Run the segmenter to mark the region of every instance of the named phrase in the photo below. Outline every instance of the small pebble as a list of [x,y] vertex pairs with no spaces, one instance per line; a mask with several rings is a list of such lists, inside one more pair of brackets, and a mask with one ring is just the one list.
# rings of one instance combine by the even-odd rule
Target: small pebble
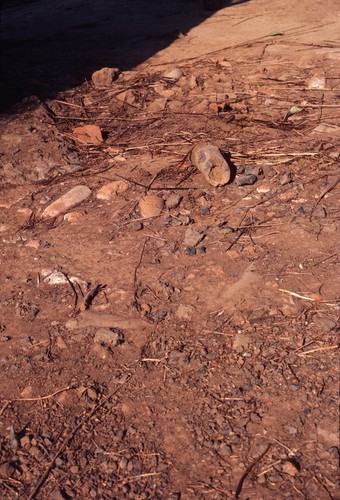
[[219,454],[224,457],[229,457],[232,453],[232,449],[229,445],[225,444],[222,444],[219,450]]
[[105,67],[101,69],[96,71],[92,74],[92,81],[95,87],[98,88],[109,88],[113,82],[117,79],[121,71],[117,68],[113,68]]
[[315,316],[314,315],[313,320],[314,324],[322,330],[328,332],[326,331],[330,331],[336,327],[336,322],[328,318]]
[[338,458],[340,457],[340,451],[338,447],[337,446],[333,446],[329,448],[328,451],[333,457]]
[[194,247],[187,247],[186,250],[187,255],[192,256],[196,255],[196,248]]
[[303,206],[300,206],[296,212],[297,217],[298,216],[302,216],[305,215],[305,211]]
[[210,209],[208,207],[204,207],[200,209],[200,214],[203,216],[208,215],[210,213]]
[[114,196],[124,192],[130,187],[130,183],[124,180],[117,180],[109,183],[101,187],[97,193],[96,197],[99,199],[108,201],[114,197]]
[[225,230],[229,232],[233,232],[236,230],[233,227],[229,226],[227,221],[222,220],[222,221],[218,223],[218,228],[222,230]]
[[202,246],[200,246],[196,248],[196,254],[205,254],[206,252],[206,247]]
[[171,225],[174,226],[179,226],[183,225],[186,226],[190,224],[191,222],[191,221],[190,217],[184,214],[179,214],[177,215],[171,219]]
[[240,186],[253,185],[257,180],[257,176],[254,174],[250,175],[247,175],[249,176],[243,177],[238,179],[238,185]]
[[153,318],[155,322],[159,322],[163,320],[164,320],[167,315],[167,311],[158,311],[154,313]]
[[137,222],[132,222],[128,225],[128,229],[132,231],[138,231],[142,230],[144,226],[142,226],[144,225],[140,222],[135,221]]
[[40,244],[41,247],[45,249],[49,249],[49,248],[53,247],[53,244],[50,243],[46,241],[41,241]]
[[297,463],[290,461],[286,461],[282,466],[282,468],[283,472],[293,477],[299,473],[299,467]]
[[164,78],[175,81],[179,80],[184,74],[183,70],[177,67],[175,67],[169,70],[168,70],[163,74]]
[[158,196],[153,194],[147,194],[141,198],[139,202],[139,208],[141,217],[146,218],[151,218],[156,217],[160,215],[163,209],[164,205],[164,200]]
[[99,343],[94,343],[93,347],[92,345],[92,350],[100,359],[104,360],[108,359],[111,355],[111,354],[108,348],[105,346]]
[[177,208],[179,205],[183,197],[176,193],[171,193],[166,200],[166,205],[168,209],[170,209]]
[[292,182],[292,176],[291,172],[287,172],[283,174],[280,180],[280,184],[283,185],[285,185],[291,182]]
[[117,328],[99,328],[96,332],[94,339],[94,342],[96,342],[101,344],[108,345],[111,347],[115,347],[121,343],[123,342],[124,336],[123,332]]
[[205,235],[206,234],[202,231],[197,230],[191,227],[186,230],[184,240],[184,244],[190,247],[195,247],[204,239]]

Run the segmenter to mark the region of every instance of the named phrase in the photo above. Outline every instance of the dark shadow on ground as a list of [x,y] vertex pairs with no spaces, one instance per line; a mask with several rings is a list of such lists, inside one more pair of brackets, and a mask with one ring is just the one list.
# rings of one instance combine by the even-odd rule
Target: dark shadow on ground
[[[5,112],[10,110],[13,105],[29,95],[36,95],[41,98],[53,97],[59,92],[80,84],[90,77],[93,71],[105,66],[118,67],[123,70],[133,68],[169,45],[179,36],[184,36],[195,26],[211,15],[211,11],[204,7],[204,0],[11,0],[3,0],[1,16],[1,50],[0,111]],[[212,7],[225,7],[249,0],[235,0],[231,1],[213,0]]]

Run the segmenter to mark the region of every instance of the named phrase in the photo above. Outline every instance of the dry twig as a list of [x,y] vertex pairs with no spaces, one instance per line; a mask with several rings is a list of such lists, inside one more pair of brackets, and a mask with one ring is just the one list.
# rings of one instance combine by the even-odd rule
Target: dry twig
[[65,391],[71,390],[72,389],[76,387],[73,385],[58,390],[49,395],[36,397],[26,398],[17,398],[6,401],[0,412],[0,416],[1,416],[9,405],[14,402],[27,401],[41,401],[49,399]]
[[312,219],[313,214],[316,208],[322,199],[331,191],[337,186],[340,181],[340,175],[332,184],[324,189],[316,201],[313,207],[312,208],[309,220],[311,221]]
[[269,444],[259,457],[252,462],[247,468],[243,475],[241,477],[237,486],[235,494],[235,500],[238,500],[241,493],[244,482],[252,470],[267,453],[269,450],[271,446],[271,444]]
[[134,293],[133,304],[137,311],[140,311],[140,306],[138,300],[138,287],[137,278],[138,270],[141,264],[143,257],[146,245],[149,240],[149,237],[147,237],[144,242],[140,255],[139,260],[135,268],[134,273]]

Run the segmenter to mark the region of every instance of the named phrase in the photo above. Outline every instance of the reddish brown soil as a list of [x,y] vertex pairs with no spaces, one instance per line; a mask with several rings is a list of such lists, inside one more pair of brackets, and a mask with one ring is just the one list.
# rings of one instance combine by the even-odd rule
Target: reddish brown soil
[[[235,499],[338,499],[339,411],[337,336],[339,329],[339,137],[339,41],[330,38],[330,27],[318,22],[317,9],[334,18],[335,2],[329,2],[328,14],[320,3],[309,10],[299,4],[280,29],[280,15],[270,3],[255,1],[223,8],[191,33],[138,67],[125,71],[109,90],[96,90],[90,81],[42,99],[30,97],[1,119],[0,274],[0,395],[0,498],[99,499]],[[237,174],[232,184],[214,189],[191,164],[189,152],[197,142],[212,142],[230,155]],[[71,221],[61,215],[50,221],[40,217],[45,206],[78,184],[89,186],[92,196],[71,211]],[[254,17],[266,5],[265,33],[276,32],[276,36],[264,36],[256,24],[244,40],[212,41],[207,34],[226,30],[234,16],[234,25]],[[141,219],[137,202],[148,190],[166,200],[180,194],[179,206],[165,209],[157,218]],[[89,124],[99,125],[105,141],[97,147],[79,143],[71,133],[74,127]],[[130,188],[106,201],[96,198],[100,186],[123,178],[129,180]],[[205,232],[197,254],[183,242],[189,227]],[[96,341],[100,328],[110,326],[119,341],[114,345]],[[185,73],[176,83],[164,79],[164,72],[174,66],[173,60]],[[66,283],[52,284],[45,279],[46,270],[60,272]],[[258,176],[254,185],[238,185],[248,175]],[[314,32],[316,43],[308,39]]]

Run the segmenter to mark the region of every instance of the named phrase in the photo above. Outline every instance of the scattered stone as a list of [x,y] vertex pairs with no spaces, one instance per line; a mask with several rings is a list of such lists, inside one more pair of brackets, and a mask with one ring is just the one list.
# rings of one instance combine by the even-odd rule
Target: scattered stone
[[130,187],[130,183],[124,180],[117,180],[112,182],[111,182],[101,187],[97,193],[96,197],[99,199],[106,200],[110,200],[113,196],[126,191]]
[[135,92],[131,89],[128,89],[128,90],[120,92],[116,95],[116,99],[121,102],[124,103],[131,104],[129,105],[134,105],[136,102],[136,96]]
[[[24,448],[28,448],[30,445],[31,444],[30,439],[28,435],[24,435],[20,440],[20,446]],[[30,396],[22,396],[25,397],[32,397]]]
[[187,353],[181,352],[177,350],[174,350],[169,353],[169,355],[168,360],[169,364],[180,364],[180,365],[189,363],[189,357]]
[[143,225],[141,222],[136,221],[128,224],[128,229],[130,229],[132,231],[138,231],[142,230],[144,226]]
[[195,89],[196,87],[200,85],[199,80],[200,76],[199,78],[198,76],[193,74],[193,75],[190,76],[189,81],[189,86],[191,90]]
[[42,214],[42,218],[53,218],[65,212],[69,209],[79,204],[88,198],[91,194],[91,190],[87,186],[83,185],[78,185],[73,188],[56,200],[45,209]]
[[153,113],[162,112],[165,108],[167,104],[168,100],[167,98],[161,97],[157,99],[150,103],[148,107],[148,111],[149,113]]
[[64,219],[66,222],[73,223],[77,223],[82,219],[83,215],[81,212],[79,212],[73,211],[75,212],[70,212],[64,215]]
[[239,186],[253,185],[257,180],[257,175],[253,174],[247,176],[240,178],[239,178],[237,182]]
[[228,232],[234,232],[235,230],[234,228],[228,225],[228,221],[224,220],[222,220],[218,222],[217,227],[222,230],[226,230]]
[[292,181],[292,176],[291,172],[286,172],[281,176],[280,183],[281,185],[285,185],[291,183]]
[[111,353],[109,349],[105,345],[96,342],[92,347],[92,350],[100,359],[105,360],[110,358],[111,357]]
[[328,318],[314,316],[313,319],[314,324],[315,324],[324,331],[330,331],[336,327],[336,322]]
[[147,218],[156,217],[160,215],[164,207],[164,200],[156,195],[148,194],[141,198],[139,203],[139,207],[140,213],[143,218]]
[[40,241],[35,239],[32,239],[27,242],[25,246],[31,248],[35,249],[35,250],[39,249],[40,245]]
[[196,255],[196,248],[194,247],[189,247],[186,249],[186,253],[190,256],[192,256]]
[[332,427],[331,425],[327,425],[327,422],[321,422],[317,427],[317,434],[318,438],[322,440],[327,446],[338,446],[339,442],[339,438],[338,433],[336,427],[337,427],[337,423],[335,420],[334,423],[332,421]]
[[185,214],[180,213],[171,218],[171,225],[174,226],[179,226],[183,225],[186,226],[190,224],[192,222],[189,216]]
[[152,316],[152,319],[157,323],[163,320],[164,320],[168,313],[166,312],[168,311],[161,310],[160,311],[156,311]]
[[295,427],[290,425],[287,425],[284,427],[285,429],[290,435],[295,436],[297,435],[298,431],[299,430]]
[[292,189],[291,189],[279,194],[278,197],[281,201],[290,201],[296,199],[296,190]]
[[17,186],[18,187],[6,190],[2,189],[0,195],[0,208],[8,209],[23,199],[28,196],[34,191],[34,187],[30,185]]
[[232,448],[228,444],[222,443],[221,444],[219,450],[219,454],[223,457],[227,457],[231,456],[232,452]]
[[208,207],[202,207],[200,210],[200,214],[203,216],[208,215],[210,212],[210,208]]
[[49,500],[65,500],[69,497],[65,495],[62,489],[58,488],[57,488],[52,491],[52,492],[49,496]]
[[334,124],[325,123],[321,123],[315,127],[311,132],[311,134],[332,134],[332,136],[340,136],[340,127]]
[[101,69],[96,71],[92,74],[92,81],[95,87],[99,89],[102,88],[107,88],[111,86],[113,82],[117,79],[121,71],[117,68],[113,68],[105,67]]
[[328,451],[330,455],[336,458],[340,458],[340,451],[338,447],[337,446],[333,446],[329,448]]
[[26,207],[22,207],[17,210],[18,214],[27,220],[32,216],[33,212],[30,208]]
[[53,244],[47,241],[41,241],[40,244],[43,249],[48,249],[54,246]]
[[10,228],[10,226],[4,223],[0,222],[0,233],[3,233],[9,230]]
[[190,247],[195,247],[204,239],[206,235],[205,235],[204,231],[200,231],[191,227],[186,230],[184,240],[184,244]]
[[237,333],[234,338],[233,345],[233,349],[237,352],[241,352],[245,350],[251,342],[251,337],[248,335],[244,333]]
[[77,284],[81,287],[83,291],[86,291],[88,287],[88,282],[85,281],[75,276],[67,276],[63,272],[49,269],[43,269],[40,274],[43,279],[43,282],[52,285],[69,284],[69,280],[70,281]]
[[5,462],[0,465],[0,478],[6,479],[13,476],[15,472],[15,468],[9,463],[7,462]]
[[39,448],[35,446],[31,446],[28,451],[31,456],[35,458],[38,462],[40,462],[44,460],[44,454],[40,450]]
[[150,305],[146,303],[142,303],[141,305],[140,303],[140,311],[142,316],[146,316],[150,314],[152,309]]
[[185,320],[190,320],[194,315],[196,311],[195,307],[191,305],[187,304],[180,304],[177,309],[175,313],[175,314],[178,319]]
[[260,423],[262,422],[262,418],[261,417],[258,413],[254,412],[253,411],[250,415],[251,422],[256,423]]
[[109,153],[110,156],[115,156],[120,154],[123,153],[124,150],[121,147],[117,146],[110,146],[105,149],[105,152]]
[[261,183],[261,185],[256,188],[256,191],[261,194],[265,194],[271,191],[272,188],[271,187],[268,183]]
[[10,432],[9,437],[12,450],[17,450],[20,446],[20,442],[19,435],[15,430],[12,424],[9,429]]
[[282,471],[287,474],[294,477],[295,476],[299,473],[299,469],[297,465],[295,465],[295,463],[291,461],[287,461],[283,463],[282,467]]
[[179,205],[183,197],[176,193],[171,193],[166,200],[166,205],[168,209],[170,209],[177,208]]
[[73,130],[73,134],[76,139],[80,142],[84,144],[93,145],[98,145],[102,143],[103,139],[101,129],[96,125],[85,125],[80,127],[75,127]]
[[229,166],[217,146],[206,143],[195,145],[191,153],[191,160],[194,166],[199,170],[200,170],[206,179],[212,186],[217,187],[226,185],[230,180],[231,174]]
[[94,339],[94,342],[97,342],[105,345],[109,345],[111,347],[115,347],[120,344],[124,341],[124,337],[123,333],[120,329],[116,328],[99,328],[96,332]]
[[209,103],[207,99],[204,99],[198,103],[194,104],[192,108],[192,113],[195,114],[200,114],[205,112]]
[[177,81],[183,76],[184,76],[184,73],[182,69],[177,67],[175,67],[171,69],[166,71],[163,75],[163,77],[170,80]]
[[56,345],[61,349],[67,349],[68,347],[66,343],[65,343],[63,339],[59,334],[56,339]]
[[303,206],[300,206],[296,212],[296,215],[299,216],[304,216],[305,214],[305,210]]
[[196,254],[201,254],[201,255],[206,253],[206,247],[202,246],[198,246],[196,249]]
[[313,76],[307,80],[307,88],[310,89],[325,89],[326,87],[326,81],[325,76]]

